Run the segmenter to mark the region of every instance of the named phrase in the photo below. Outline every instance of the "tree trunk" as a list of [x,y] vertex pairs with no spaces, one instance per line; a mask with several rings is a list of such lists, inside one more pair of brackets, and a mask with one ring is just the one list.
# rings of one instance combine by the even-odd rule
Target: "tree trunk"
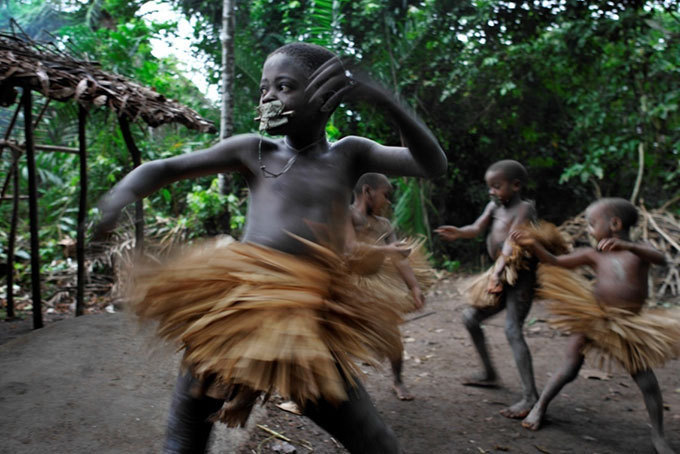
[[[233,103],[234,65],[234,43],[235,23],[234,0],[223,0],[222,23],[221,41],[222,45],[222,97],[220,131],[220,140],[230,137],[233,133]],[[229,193],[228,174],[219,174],[218,177],[220,194],[225,194]]]

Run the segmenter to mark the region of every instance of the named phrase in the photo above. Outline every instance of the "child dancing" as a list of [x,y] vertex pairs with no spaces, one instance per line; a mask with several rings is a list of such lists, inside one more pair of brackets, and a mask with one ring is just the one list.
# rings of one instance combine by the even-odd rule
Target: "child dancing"
[[[360,371],[354,363],[392,355],[400,348],[399,315],[392,306],[371,304],[370,296],[353,284],[342,253],[352,188],[359,177],[367,172],[430,177],[444,173],[447,159],[429,129],[379,85],[352,77],[337,56],[320,46],[295,42],[273,51],[264,63],[260,85],[260,129],[284,138],[272,139],[253,134],[234,135],[205,150],[145,163],[125,176],[102,201],[101,231],[111,230],[123,207],[176,180],[224,172],[240,172],[249,186],[249,203],[243,239],[225,246],[215,243],[196,246],[159,267],[139,271],[133,305],[140,318],[157,321],[159,335],[184,347],[183,370],[175,388],[164,449],[166,453],[204,452],[212,426],[211,415],[231,425],[244,425],[257,398],[276,392],[297,402],[304,413],[343,444],[352,453],[399,453],[397,439],[378,413],[357,377]],[[381,106],[394,121],[405,139],[405,147],[384,146],[364,137],[349,136],[330,144],[325,137],[326,122],[340,102],[362,101]],[[320,245],[313,226],[325,225],[336,244]]]
[[[522,396],[518,402],[501,410],[501,414],[509,418],[524,418],[538,397],[533,372],[531,355],[523,334],[523,323],[531,308],[535,282],[535,260],[530,259],[522,267],[507,267],[507,261],[514,251],[509,236],[513,228],[536,221],[536,214],[533,204],[521,198],[521,192],[528,182],[528,173],[522,164],[513,160],[501,160],[491,165],[486,171],[485,178],[491,199],[482,213],[473,224],[462,227],[443,225],[434,230],[444,239],[451,241],[461,238],[470,239],[487,232],[486,241],[488,253],[495,262],[494,266],[470,287],[471,305],[463,312],[463,320],[482,362],[483,370],[482,375],[465,378],[463,385],[495,387],[498,383],[498,376],[490,358],[481,324],[485,320],[506,308],[505,334],[512,350],[521,380]],[[514,275],[508,280],[508,271]]]
[[[521,424],[531,430],[539,429],[549,404],[565,385],[576,378],[588,351],[600,354],[602,360],[615,359],[629,373],[640,389],[650,418],[653,445],[656,452],[665,454],[674,452],[663,437],[663,408],[661,392],[652,368],[680,355],[680,316],[670,311],[655,312],[642,309],[648,294],[648,273],[651,264],[665,264],[664,254],[648,245],[631,241],[630,230],[637,222],[638,212],[630,202],[619,198],[605,198],[592,203],[586,211],[589,232],[597,242],[597,248],[583,248],[566,255],[556,256],[547,251],[526,231],[514,231],[510,237],[522,246],[531,249],[542,263],[555,266],[540,265],[539,270],[540,296],[556,302],[549,306],[555,317],[550,323],[571,334],[566,353],[565,363],[551,378],[531,411]],[[585,265],[592,268],[596,278],[594,285],[574,273],[555,268],[574,268]]]

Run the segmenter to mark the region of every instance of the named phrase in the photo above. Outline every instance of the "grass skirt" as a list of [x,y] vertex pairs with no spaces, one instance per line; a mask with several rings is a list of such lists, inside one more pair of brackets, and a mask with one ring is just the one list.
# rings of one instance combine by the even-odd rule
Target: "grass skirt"
[[[501,293],[488,293],[489,282],[493,274],[496,264],[495,262],[488,270],[469,279],[463,290],[464,297],[471,306],[479,308],[488,308],[497,306],[500,302]],[[537,239],[547,250],[556,255],[565,254],[568,250],[568,246],[557,227],[546,221],[533,224],[527,224],[519,228]],[[532,265],[532,253],[513,242],[511,255],[505,258],[505,266],[501,274],[501,282],[505,285],[515,286],[521,269],[530,269]],[[502,258],[500,256],[496,262]]]
[[[345,261],[333,251],[300,238],[310,249],[313,259],[295,256],[254,244],[234,242],[225,246],[213,240],[189,247],[161,264],[137,267],[130,295],[133,310],[141,320],[158,322],[156,334],[185,350],[183,363],[200,381],[213,383],[211,390],[219,390],[222,398],[244,389],[268,395],[274,391],[301,404],[321,398],[336,403],[346,400],[345,383],[361,373],[354,360],[375,364],[385,357],[392,357],[400,351],[401,343],[398,327],[402,317],[389,300],[375,300],[373,294],[354,284]],[[225,411],[225,405],[219,418],[231,426],[245,424],[250,411]]]
[[[355,249],[350,262],[356,285],[366,291],[374,295],[376,299],[390,301],[398,312],[405,314],[417,310],[411,291],[404,281],[395,264],[399,259],[395,257],[386,257],[382,260],[368,250],[363,250],[360,246]],[[407,260],[421,289],[424,293],[435,281],[434,269],[429,264],[425,250],[423,239],[409,239],[404,242],[404,247],[410,248],[411,252]]]
[[550,301],[548,307],[552,315],[549,323],[556,328],[567,333],[582,334],[590,341],[584,348],[583,354],[593,354],[601,368],[608,367],[613,358],[630,374],[659,366],[680,355],[680,310],[648,309],[644,308],[638,313],[625,309],[599,304],[592,293],[590,282],[573,271],[549,265],[540,265],[538,271],[539,288],[536,296]]

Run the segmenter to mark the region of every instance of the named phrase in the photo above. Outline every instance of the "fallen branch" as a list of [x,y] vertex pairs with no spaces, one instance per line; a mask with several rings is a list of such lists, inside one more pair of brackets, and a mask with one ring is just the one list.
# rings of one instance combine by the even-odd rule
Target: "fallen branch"
[[257,427],[275,437],[290,443],[292,443],[292,440],[287,437],[260,424],[257,424]]

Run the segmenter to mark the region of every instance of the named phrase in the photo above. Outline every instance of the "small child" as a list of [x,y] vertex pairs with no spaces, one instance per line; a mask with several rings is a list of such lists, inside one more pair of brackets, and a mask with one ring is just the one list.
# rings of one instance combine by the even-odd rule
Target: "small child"
[[[255,134],[239,134],[226,139],[205,150],[145,163],[126,175],[101,202],[102,219],[98,230],[102,233],[112,229],[125,206],[177,180],[224,172],[239,172],[249,184],[249,203],[245,231],[240,243],[198,245],[153,270],[137,270],[134,310],[142,319],[158,321],[158,335],[184,347],[183,370],[178,379],[170,408],[164,453],[205,452],[215,416],[230,425],[244,425],[257,398],[276,392],[297,402],[304,413],[353,453],[400,453],[394,432],[385,424],[359,380],[355,359],[366,361],[389,355],[400,347],[399,314],[389,305],[368,304],[369,298],[352,281],[342,256],[352,190],[360,175],[369,172],[429,177],[446,172],[447,158],[429,129],[387,91],[369,80],[359,80],[346,70],[340,58],[321,46],[292,42],[272,52],[263,64],[258,111],[261,129],[281,138],[270,138]],[[385,146],[367,138],[350,136],[329,144],[325,132],[328,119],[341,102],[361,101],[382,107],[403,135],[405,147]],[[321,245],[313,226],[325,226],[331,239],[336,239],[335,249]]]
[[498,378],[487,348],[481,322],[506,308],[505,333],[513,353],[520,377],[522,388],[522,399],[499,412],[510,419],[526,417],[538,397],[533,374],[531,354],[523,335],[523,323],[531,307],[535,281],[535,261],[518,270],[514,284],[501,282],[506,270],[506,261],[513,251],[509,235],[514,228],[535,221],[536,215],[533,204],[521,198],[521,192],[528,180],[528,173],[522,164],[513,160],[501,160],[491,165],[484,174],[491,200],[474,224],[462,227],[443,225],[434,230],[444,239],[451,241],[461,238],[470,239],[488,231],[486,239],[487,251],[495,263],[488,275],[487,293],[496,295],[491,305],[487,304],[488,298],[481,298],[464,311],[463,320],[482,362],[484,369],[482,375],[466,378],[462,385],[471,386],[496,387]]
[[661,365],[680,354],[680,316],[669,311],[658,313],[642,309],[648,294],[648,275],[650,264],[665,264],[665,258],[661,252],[648,245],[630,241],[630,229],[637,223],[637,209],[628,201],[618,198],[605,198],[592,203],[586,211],[589,232],[597,242],[597,248],[581,248],[567,255],[555,256],[539,244],[526,232],[516,231],[511,233],[511,238],[522,246],[531,249],[541,262],[563,268],[574,268],[586,265],[593,269],[596,279],[592,289],[589,282],[574,273],[543,265],[539,266],[540,297],[558,302],[549,307],[555,316],[553,325],[571,334],[567,348],[565,364],[551,378],[531,411],[521,424],[532,431],[539,429],[549,404],[564,386],[575,379],[584,361],[585,353],[594,349],[605,359],[616,359],[632,377],[641,390],[651,423],[653,445],[657,453],[673,453],[663,435],[663,406],[661,392],[652,367]]
[[[348,244],[352,243],[352,237],[356,238],[356,244],[371,245],[384,254],[385,260],[375,272],[361,275],[360,280],[364,285],[371,287],[378,292],[380,298],[387,298],[400,308],[400,312],[405,313],[423,308],[425,301],[422,288],[431,284],[432,271],[419,247],[422,243],[411,244],[399,241],[389,220],[381,216],[383,209],[390,204],[389,198],[394,188],[385,175],[377,173],[366,173],[360,177],[354,189],[354,200],[350,208],[352,229],[348,234]],[[396,358],[389,358],[394,378],[393,390],[399,400],[412,400],[413,396],[402,381],[403,347]]]

